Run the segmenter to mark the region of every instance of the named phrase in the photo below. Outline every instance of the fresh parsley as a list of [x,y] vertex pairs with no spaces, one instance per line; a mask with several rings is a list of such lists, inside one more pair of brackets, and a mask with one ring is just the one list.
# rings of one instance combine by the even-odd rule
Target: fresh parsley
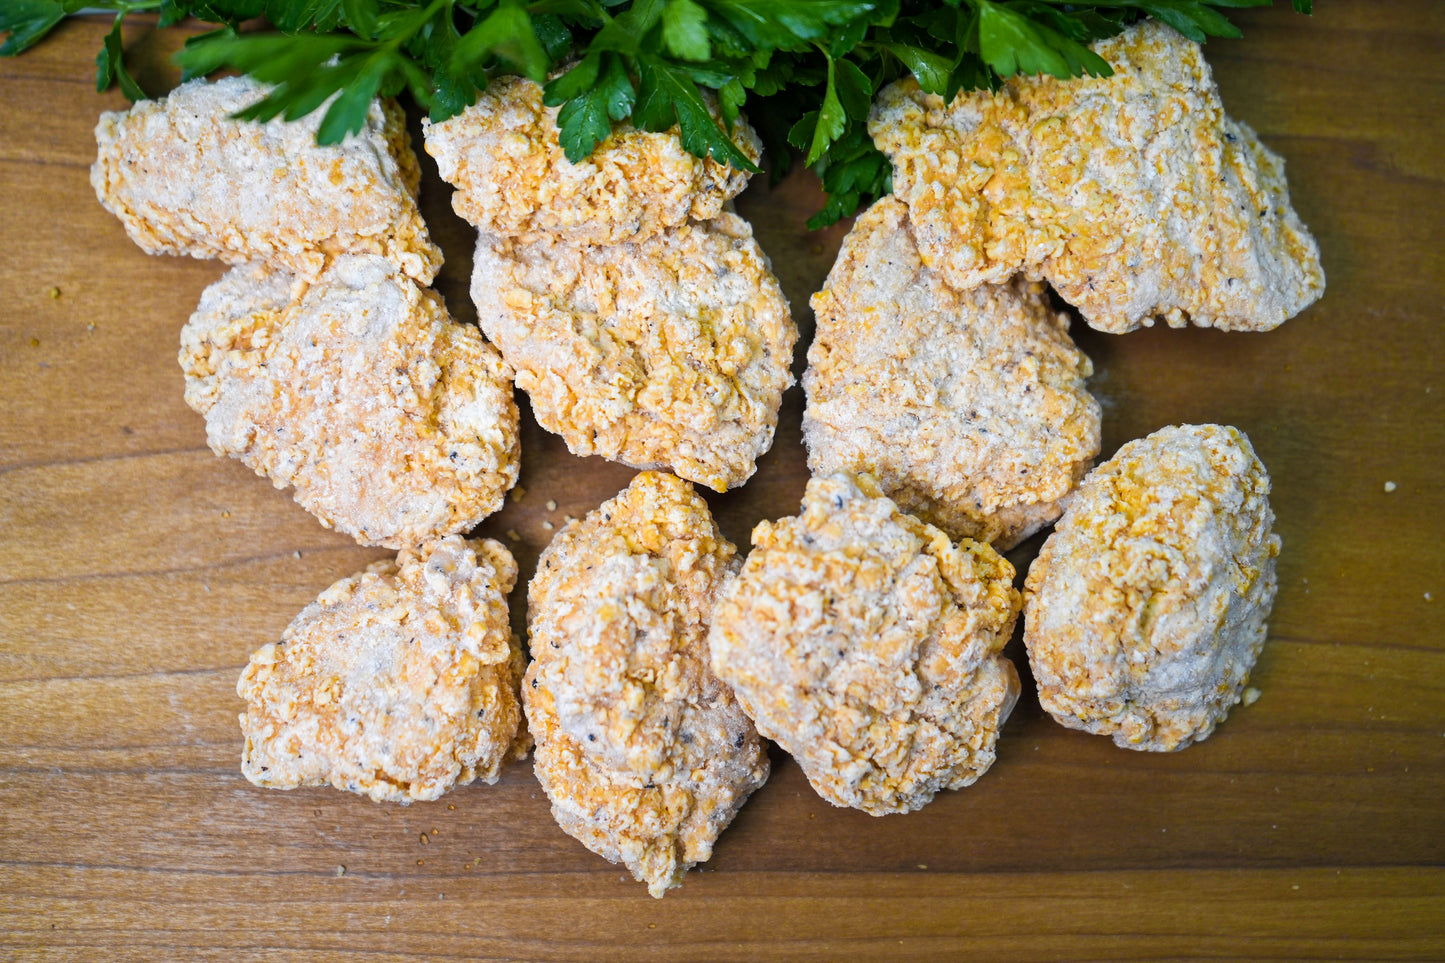
[[[17,55],[43,38],[65,15],[96,8],[114,12],[114,23],[95,62],[98,90],[117,84],[132,101],[146,96],[125,68],[120,26],[131,13],[154,13],[163,28],[190,16],[217,28],[190,38],[177,58],[188,78],[231,67],[274,86],[269,95],[244,113],[250,119],[297,118],[326,106],[317,139],[335,143],[363,125],[371,98],[407,93],[437,121],[466,109],[495,74],[518,73],[545,84],[545,103],[558,107],[559,138],[569,159],[583,159],[622,120],[651,131],[677,128],[687,151],[755,172],[727,133],[744,106],[773,156],[775,177],[787,172],[795,152],[819,173],[829,199],[808,224],[817,228],[853,214],[862,202],[889,191],[891,170],[865,131],[869,106],[880,87],[911,73],[925,90],[951,98],[959,89],[994,88],[1014,73],[1107,76],[1111,68],[1087,46],[1148,15],[1197,40],[1239,34],[1223,10],[1270,5],[1270,0],[851,0],[209,0],[0,0],[0,55]],[[1295,11],[1311,13],[1311,0],[1291,0]],[[264,31],[242,28],[261,17],[271,25]]]

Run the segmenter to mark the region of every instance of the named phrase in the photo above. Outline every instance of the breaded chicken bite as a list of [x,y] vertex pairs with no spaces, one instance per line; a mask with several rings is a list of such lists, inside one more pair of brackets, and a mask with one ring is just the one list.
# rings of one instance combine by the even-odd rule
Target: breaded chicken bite
[[945,530],[951,536],[994,542],[1005,550],[1058,517],[1058,502],[1086,472],[1100,446],[1100,407],[1083,385],[1093,366],[1067,337],[1068,317],[1052,310],[1040,285],[1020,281],[957,292],[920,259],[903,202],[886,196],[857,219],[821,292],[812,298],[818,326],[803,384],[808,395],[803,428],[812,473],[867,472],[905,510]]
[[1226,116],[1202,49],[1162,23],[1150,19],[1092,47],[1115,71],[1110,78],[1011,77],[998,93],[964,90],[946,105],[940,97],[923,93],[911,76],[880,91],[868,123],[876,144],[893,161],[895,192],[907,203],[922,257],[960,291],[1007,280],[1016,273],[1045,279],[1097,329],[1118,334],[1162,319],[1175,328],[1190,323],[1230,330],[1268,330],[1295,315],[1321,295],[1325,284],[1316,244],[1291,207],[1281,159],[1262,145],[1250,129]]
[[206,418],[208,442],[215,453],[235,456],[279,487],[294,486],[296,501],[324,523],[365,543],[403,549],[432,537],[467,531],[501,506],[519,471],[518,417],[507,366],[474,328],[453,323],[440,296],[398,273],[394,263],[377,256],[342,256],[313,283],[259,266],[237,267],[207,289],[182,335],[180,362],[186,377],[186,402]]
[[[606,244],[642,240],[692,219],[708,220],[719,215],[725,203],[743,190],[750,176],[744,171],[687,153],[676,130],[654,134],[620,123],[587,159],[575,164],[567,159],[558,139],[557,107],[544,107],[541,87],[529,78],[503,77],[492,81],[474,105],[442,123],[423,122],[426,151],[436,159],[441,177],[457,188],[452,201],[456,213],[484,233],[510,237],[550,234],[571,243]],[[761,154],[761,141],[741,117],[730,135],[741,152],[756,164]]]
[[1268,500],[1269,478],[1244,434],[1231,426],[1172,426],[1123,446],[1113,458],[1094,469],[1068,501],[1064,516],[1029,570],[1026,586],[1025,640],[1043,708],[1064,726],[1112,736],[1117,746],[1171,752],[1208,737],[1240,697],[1266,636],[1266,622],[1276,590],[1275,560],[1281,546]]
[[720,491],[741,485],[755,471],[755,460],[771,446],[782,393],[791,383],[791,353],[797,334],[786,300],[746,220],[724,213],[711,222],[680,225],[641,242],[604,246],[567,243],[544,235],[527,243],[483,235],[478,243],[471,289],[482,329],[516,371],[517,384],[528,392],[538,423],[561,436],[575,455],[598,455],[640,468],[662,468]]
[[257,786],[280,789],[327,784],[381,801],[433,800],[451,788],[479,779],[494,784],[504,761],[523,758],[529,746],[517,692],[523,662],[520,647],[510,631],[506,596],[515,583],[518,568],[500,543],[450,536],[369,566],[365,572],[337,582],[297,616],[278,641],[259,648],[242,674],[236,690],[248,707],[238,718],[245,737],[242,773]]
[[420,175],[400,107],[389,101],[373,102],[365,127],[338,146],[317,146],[316,135],[324,110],[290,122],[278,118],[263,124],[231,120],[230,116],[260,100],[269,90],[249,78],[233,77],[210,83],[200,79],[185,83],[164,98],[137,102],[128,111],[103,113],[96,129],[99,152],[90,179],[102,204],[122,221],[128,234],[145,252],[221,259],[230,264],[260,261],[313,278],[336,255],[371,253],[387,256],[418,281],[430,284],[442,262],[441,252],[431,241],[415,201]]
[[793,754],[816,791],[833,805],[855,807],[875,816],[923,808],[941,790],[971,785],[994,762],[997,734],[1019,695],[1019,680],[1012,663],[1002,656],[1020,607],[1011,565],[988,546],[966,539],[955,545],[942,531],[901,512],[867,475],[814,477],[807,485],[800,516],[760,524],[753,530],[753,547],[739,577],[722,591],[708,640],[714,672],[730,686],[760,732]]
[[522,687],[528,723],[537,744],[534,768],[563,830],[606,859],[625,864],[656,898],[680,883],[687,868],[710,858],[714,841],[768,774],[768,761],[758,735],[729,690],[709,671],[706,633],[718,589],[737,572],[735,549],[719,532],[706,505],[687,482],[663,473],[643,472],[620,494],[559,533],[542,555],[529,589],[530,664]]

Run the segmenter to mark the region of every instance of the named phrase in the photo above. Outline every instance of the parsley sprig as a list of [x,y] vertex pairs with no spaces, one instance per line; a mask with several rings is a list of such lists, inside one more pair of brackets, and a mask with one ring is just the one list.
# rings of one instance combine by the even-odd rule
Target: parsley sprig
[[[465,110],[497,73],[523,74],[545,85],[545,103],[558,107],[559,138],[570,159],[581,160],[622,120],[651,131],[677,128],[687,151],[755,172],[756,168],[728,135],[744,106],[774,158],[775,177],[787,171],[795,152],[820,174],[829,200],[809,224],[816,228],[853,214],[862,202],[890,190],[890,168],[865,131],[869,106],[880,87],[911,73],[925,91],[951,98],[960,89],[995,88],[1010,75],[1106,76],[1111,68],[1087,46],[1148,15],[1160,19],[1194,40],[1240,35],[1222,10],[1269,5],[1273,0],[865,0],[227,0],[0,0],[0,55],[16,55],[39,41],[67,15],[96,7],[116,15],[96,61],[98,91],[117,83],[132,101],[146,96],[125,67],[120,25],[131,13],[155,13],[162,28],[189,16],[217,27],[188,39],[177,59],[189,78],[230,67],[273,86],[270,94],[243,114],[250,119],[297,118],[326,106],[317,139],[332,144],[362,127],[372,98],[408,93],[437,121]],[[1311,0],[1291,0],[1295,11],[1310,13]],[[270,29],[251,29],[263,17]]]

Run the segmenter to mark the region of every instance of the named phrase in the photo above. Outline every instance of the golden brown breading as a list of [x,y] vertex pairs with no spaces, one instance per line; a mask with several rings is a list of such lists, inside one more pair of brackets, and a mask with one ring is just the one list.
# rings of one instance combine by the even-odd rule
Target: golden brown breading
[[1276,590],[1275,563],[1281,540],[1270,531],[1274,518],[1268,502],[1269,478],[1245,435],[1233,427],[1186,425],[1166,428],[1123,446],[1114,457],[1094,470],[1068,500],[1065,514],[1028,572],[1025,639],[1043,707],[1064,726],[1112,736],[1117,746],[1169,752],[1208,737],[1240,697],[1266,636],[1266,622]]
[[518,416],[506,365],[473,327],[453,323],[440,296],[398,273],[394,263],[378,256],[347,256],[338,259],[312,284],[256,265],[234,269],[207,290],[182,335],[180,362],[186,375],[186,403],[206,417],[208,442],[216,453],[234,455],[279,487],[294,486],[296,501],[326,524],[364,543],[402,549],[431,537],[467,531],[501,506],[518,473]]
[[821,292],[812,299],[818,327],[804,380],[808,400],[803,425],[812,473],[868,472],[903,509],[944,529],[951,536],[994,542],[1005,550],[1058,517],[1060,500],[1084,474],[1099,449],[1101,409],[1083,385],[1093,366],[1067,337],[1068,318],[1052,310],[1040,285],[1019,281],[958,293],[921,261],[902,201],[886,196],[857,219]]
[[[558,107],[544,107],[541,86],[526,78],[506,77],[493,80],[473,106],[437,125],[424,120],[425,148],[437,161],[440,175],[457,189],[452,201],[456,213],[484,233],[510,237],[550,234],[572,243],[610,244],[646,238],[692,219],[710,220],[747,185],[749,174],[713,160],[697,158],[683,148],[677,130],[653,134],[622,123],[583,162],[568,162],[559,142]],[[744,119],[738,120],[731,135],[736,146],[756,164],[761,154],[760,141]]]
[[522,665],[521,647],[510,631],[506,598],[518,574],[512,557],[500,543],[451,536],[369,566],[365,572],[337,582],[297,616],[279,639],[254,653],[236,688],[248,705],[239,718],[246,739],[241,771],[256,786],[284,789],[328,784],[381,801],[429,800],[478,778],[493,784],[504,761],[525,756],[528,747],[517,691]]
[[537,743],[534,770],[552,802],[552,812],[562,829],[608,860],[624,863],[656,898],[680,883],[686,869],[710,857],[714,841],[768,774],[768,761],[756,732],[729,690],[709,669],[705,634],[717,591],[737,570],[735,547],[720,534],[705,504],[688,483],[664,473],[642,472],[623,492],[559,533],[541,557],[529,590],[529,635],[533,658],[522,689],[529,727]]
[[130,237],[146,252],[216,257],[234,265],[259,260],[310,277],[318,275],[330,257],[374,252],[396,261],[408,275],[429,284],[442,263],[441,251],[433,245],[414,201],[420,176],[400,108],[388,101],[374,102],[363,130],[336,146],[320,147],[314,141],[324,110],[290,123],[278,118],[263,124],[230,120],[230,115],[261,99],[268,89],[248,78],[232,77],[209,83],[199,79],[182,85],[163,99],[137,102],[129,111],[103,113],[96,129],[99,152],[90,176],[101,203],[122,220]]
[[894,161],[894,190],[908,205],[923,258],[959,290],[1006,280],[1018,272],[1047,280],[1093,327],[1118,334],[1163,319],[1173,327],[1191,323],[1231,330],[1264,330],[1275,327],[1317,299],[1325,288],[1317,247],[1290,205],[1281,159],[1260,144],[1253,131],[1225,115],[1208,65],[1198,46],[1157,21],[1147,20],[1093,47],[1115,70],[1111,78],[1011,77],[997,94],[965,90],[947,105],[937,96],[924,94],[911,77],[881,91],[868,123],[876,145]]
[[471,289],[482,329],[516,370],[517,384],[528,392],[539,424],[561,435],[575,455],[596,454],[640,468],[664,468],[720,491],[742,484],[755,471],[755,459],[770,448],[782,393],[791,382],[791,351],[797,335],[786,300],[746,221],[724,213],[711,222],[680,225],[642,242],[603,246],[570,244],[545,236],[526,243],[483,235],[478,243]]
[[971,785],[994,762],[997,734],[1016,701],[1020,685],[1014,666],[1001,655],[1020,608],[1011,565],[986,545],[966,539],[955,546],[943,532],[899,511],[868,476],[815,476],[807,485],[800,516],[758,524],[742,574],[721,593],[708,641],[714,671],[730,685],[760,732],[793,754],[819,795],[835,805],[855,807],[874,815],[913,811],[927,804],[938,791]]

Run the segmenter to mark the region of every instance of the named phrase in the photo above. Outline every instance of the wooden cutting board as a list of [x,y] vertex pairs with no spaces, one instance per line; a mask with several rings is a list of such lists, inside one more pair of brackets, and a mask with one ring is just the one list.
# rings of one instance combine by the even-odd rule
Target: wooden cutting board
[[[1330,287],[1322,302],[1268,335],[1149,329],[1120,338],[1074,329],[1099,370],[1092,387],[1104,404],[1104,453],[1170,422],[1229,422],[1247,431],[1271,472],[1283,550],[1270,640],[1251,680],[1262,694],[1204,743],[1175,755],[1135,754],[1051,722],[1028,689],[1000,739],[997,765],[978,783],[909,816],[876,818],[824,804],[785,755],[718,845],[714,858],[662,901],[557,829],[528,763],[427,805],[380,805],[334,790],[260,791],[240,777],[235,680],[244,661],[326,586],[383,554],[331,533],[246,467],[207,450],[202,420],[183,404],[177,334],[220,264],[143,255],[96,201],[87,179],[98,112],[123,106],[119,93],[95,94],[92,61],[109,23],[75,20],[25,56],[0,63],[0,623],[0,957],[48,959],[860,959],[1445,958],[1445,254],[1445,4],[1328,2],[1308,21],[1283,7],[1239,15],[1247,39],[1208,44],[1227,107],[1286,157],[1294,202],[1322,246]],[[528,493],[479,529],[495,537],[514,529],[524,578],[564,515],[581,515],[627,484],[632,469],[575,456],[526,418],[521,481]],[[760,181],[738,203],[776,264],[807,341],[813,324],[806,304],[835,255],[843,230],[808,233],[802,223],[820,201],[808,173],[770,189]],[[788,393],[775,447],[743,490],[709,498],[728,536],[745,548],[754,523],[794,512],[806,478],[797,388]],[[475,318],[466,293],[473,233],[449,211],[449,193],[425,157],[424,213],[449,260],[438,284],[458,318]],[[125,36],[152,93],[176,82],[164,59],[177,41],[138,24]],[[1021,571],[1039,547],[1037,538],[1010,554]]]

